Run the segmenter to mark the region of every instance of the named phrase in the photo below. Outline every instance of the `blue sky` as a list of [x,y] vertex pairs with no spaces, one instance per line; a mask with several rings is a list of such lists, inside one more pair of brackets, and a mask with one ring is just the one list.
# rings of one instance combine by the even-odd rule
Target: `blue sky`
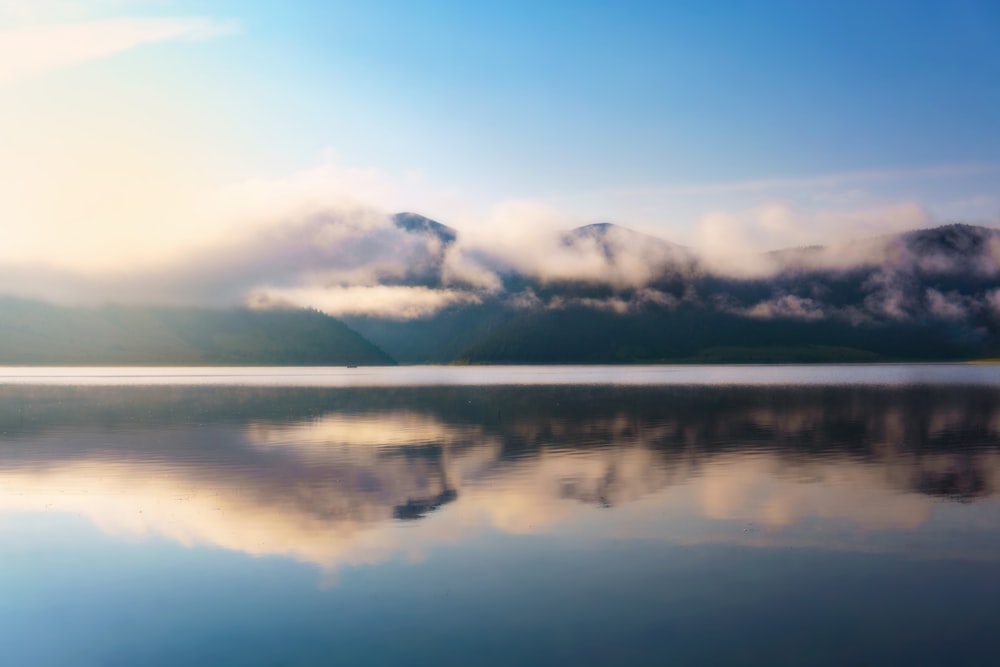
[[238,43],[219,46],[226,71],[254,63],[261,90],[310,101],[294,140],[306,154],[317,144],[344,145],[344,153],[362,163],[375,159],[390,167],[454,170],[456,161],[472,165],[487,183],[523,188],[538,182],[541,190],[744,179],[995,160],[1000,152],[997,114],[1000,109],[1000,8],[994,3],[943,2],[851,3],[621,3],[575,2],[390,2],[234,3],[218,5],[212,15],[237,17],[245,29]]
[[[42,0],[31,4],[0,0],[0,45],[47,44],[54,26],[77,26],[80,41],[102,23],[134,19],[147,22],[116,27],[143,34],[112,52],[82,49],[59,62],[0,74],[0,140],[12,141],[5,174],[14,174],[21,203],[5,217],[37,223],[47,230],[88,229],[98,238],[148,223],[162,244],[181,243],[183,224],[165,225],[158,211],[194,221],[214,210],[214,192],[246,192],[247,184],[303,194],[331,179],[330,193],[356,192],[374,206],[418,209],[462,228],[521,217],[533,224],[575,224],[608,219],[695,245],[722,236],[749,243],[777,245],[960,219],[995,224],[1000,213],[1000,5],[994,2],[564,2],[240,1]],[[87,192],[108,192],[117,177],[132,175],[134,199],[120,218],[57,182],[45,186],[30,181],[23,163],[37,160],[36,180],[70,156],[66,183],[106,175]],[[75,202],[74,215],[27,198]],[[201,201],[186,214],[177,201]],[[42,247],[26,239],[23,257]]]

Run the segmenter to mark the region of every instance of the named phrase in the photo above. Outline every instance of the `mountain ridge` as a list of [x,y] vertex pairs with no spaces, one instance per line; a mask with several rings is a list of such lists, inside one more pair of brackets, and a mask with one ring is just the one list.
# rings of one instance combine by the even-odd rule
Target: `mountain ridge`
[[419,266],[391,275],[379,284],[424,298],[444,293],[451,300],[408,319],[386,309],[385,315],[325,315],[315,310],[290,308],[279,298],[253,309],[135,305],[61,306],[22,299],[0,298],[0,364],[228,364],[349,365],[407,363],[618,363],[962,360],[1000,356],[1000,230],[976,225],[952,224],[822,246],[783,249],[754,256],[766,260],[763,271],[727,274],[714,269],[689,248],[606,221],[560,232],[555,249],[565,266],[588,269],[578,277],[566,272],[549,275],[506,266],[497,285],[486,287],[454,281],[448,273],[452,252],[462,252],[459,230],[408,211],[391,217],[395,228],[428,246]]
[[[920,360],[968,359],[1000,353],[1000,229],[956,224],[868,238],[842,244],[781,249],[754,255],[767,261],[758,273],[719,273],[685,247],[605,221],[561,232],[562,247],[593,253],[608,265],[650,257],[662,262],[644,281],[632,283],[548,279],[521,274],[506,278],[502,292],[485,295],[477,303],[448,307],[419,321],[397,322],[345,318],[351,325],[406,363],[462,361],[473,363],[566,363],[659,361]],[[690,252],[681,256],[655,253],[642,255],[650,246]],[[642,241],[632,246],[613,243],[617,235]]]
[[395,365],[395,360],[339,320],[314,310],[180,307],[119,305],[89,306],[62,306],[37,301],[0,297],[0,364],[41,365]]

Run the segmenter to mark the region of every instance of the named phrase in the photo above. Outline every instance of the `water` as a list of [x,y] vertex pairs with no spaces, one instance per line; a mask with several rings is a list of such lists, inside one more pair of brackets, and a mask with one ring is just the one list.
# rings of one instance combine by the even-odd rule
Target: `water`
[[407,386],[556,385],[857,385],[961,384],[1000,386],[1000,366],[939,363],[916,364],[740,365],[700,365],[534,366],[476,366],[324,367],[0,367],[0,384],[91,386],[124,385],[177,385],[330,387]]
[[342,665],[997,665],[996,626],[1000,581],[1000,369],[988,366],[899,366],[866,367],[247,369],[3,369],[0,376],[0,640],[4,666]]

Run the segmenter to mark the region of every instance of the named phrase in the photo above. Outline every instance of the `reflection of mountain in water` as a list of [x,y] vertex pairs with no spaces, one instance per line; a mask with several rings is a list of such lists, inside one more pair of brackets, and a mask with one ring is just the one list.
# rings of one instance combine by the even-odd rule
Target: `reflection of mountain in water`
[[914,477],[914,489],[925,494],[953,499],[962,502],[969,502],[979,497],[991,495],[994,490],[991,483],[975,459],[970,457],[959,457],[952,461],[946,470],[920,470]]
[[439,508],[447,503],[454,501],[458,496],[457,492],[452,489],[447,489],[433,497],[407,500],[405,504],[394,506],[393,513],[394,518],[404,520],[410,520],[423,518],[429,513]]
[[916,526],[928,518],[931,506],[942,498],[968,502],[993,497],[1000,483],[1000,394],[989,388],[649,388],[423,388],[419,389],[15,388],[0,388],[0,443],[0,511],[74,511],[112,532],[158,532],[186,544],[207,543],[254,553],[285,553],[315,563],[367,562],[408,546],[415,537],[396,531],[396,521],[434,522],[434,539],[458,539],[463,531],[485,522],[510,533],[555,528],[596,507],[624,509],[645,498],[662,512],[683,512],[701,519],[754,521],[779,528],[818,518],[879,526]]

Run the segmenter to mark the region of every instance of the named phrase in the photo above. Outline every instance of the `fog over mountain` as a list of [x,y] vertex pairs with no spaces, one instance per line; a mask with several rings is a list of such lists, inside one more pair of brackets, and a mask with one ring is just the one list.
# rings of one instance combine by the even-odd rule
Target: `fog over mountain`
[[[82,274],[35,266],[0,266],[0,290],[10,295],[73,304],[117,303],[252,308],[309,308],[339,317],[399,361],[658,361],[675,359],[800,360],[976,357],[995,353],[1000,326],[1000,229],[958,224],[817,246],[728,255],[725,263],[691,248],[607,222],[556,232],[515,229],[495,238],[465,234],[414,212],[385,215],[361,208],[312,213],[192,251],[174,263],[110,274]],[[759,358],[743,349],[770,350]]]
[[[287,274],[255,286],[247,293],[254,303],[285,302],[316,307],[335,315],[368,315],[400,320],[420,318],[459,304],[470,305],[493,301],[521,310],[586,307],[624,313],[651,306],[673,308],[684,305],[760,319],[775,317],[805,320],[832,318],[859,324],[927,319],[966,323],[994,315],[1000,305],[1000,231],[991,228],[955,225],[821,246],[751,253],[721,266],[690,248],[609,223],[598,223],[556,234],[532,233],[514,247],[467,242],[455,230],[411,213],[394,217],[392,225],[366,229],[335,251],[317,252],[296,273],[300,283],[290,286]],[[269,252],[284,257],[280,245]],[[263,277],[246,270],[245,277]]]
[[995,354],[1000,316],[1000,230],[959,224],[817,246],[731,256],[725,265],[693,249],[605,222],[546,236],[540,233],[520,247],[487,248],[464,244],[459,234],[443,255],[437,279],[426,279],[423,285],[437,287],[441,308],[418,319],[400,313],[379,315],[339,312],[355,328],[403,361],[449,361],[458,358],[473,361],[543,362],[700,360],[705,361],[791,361],[960,358]]

